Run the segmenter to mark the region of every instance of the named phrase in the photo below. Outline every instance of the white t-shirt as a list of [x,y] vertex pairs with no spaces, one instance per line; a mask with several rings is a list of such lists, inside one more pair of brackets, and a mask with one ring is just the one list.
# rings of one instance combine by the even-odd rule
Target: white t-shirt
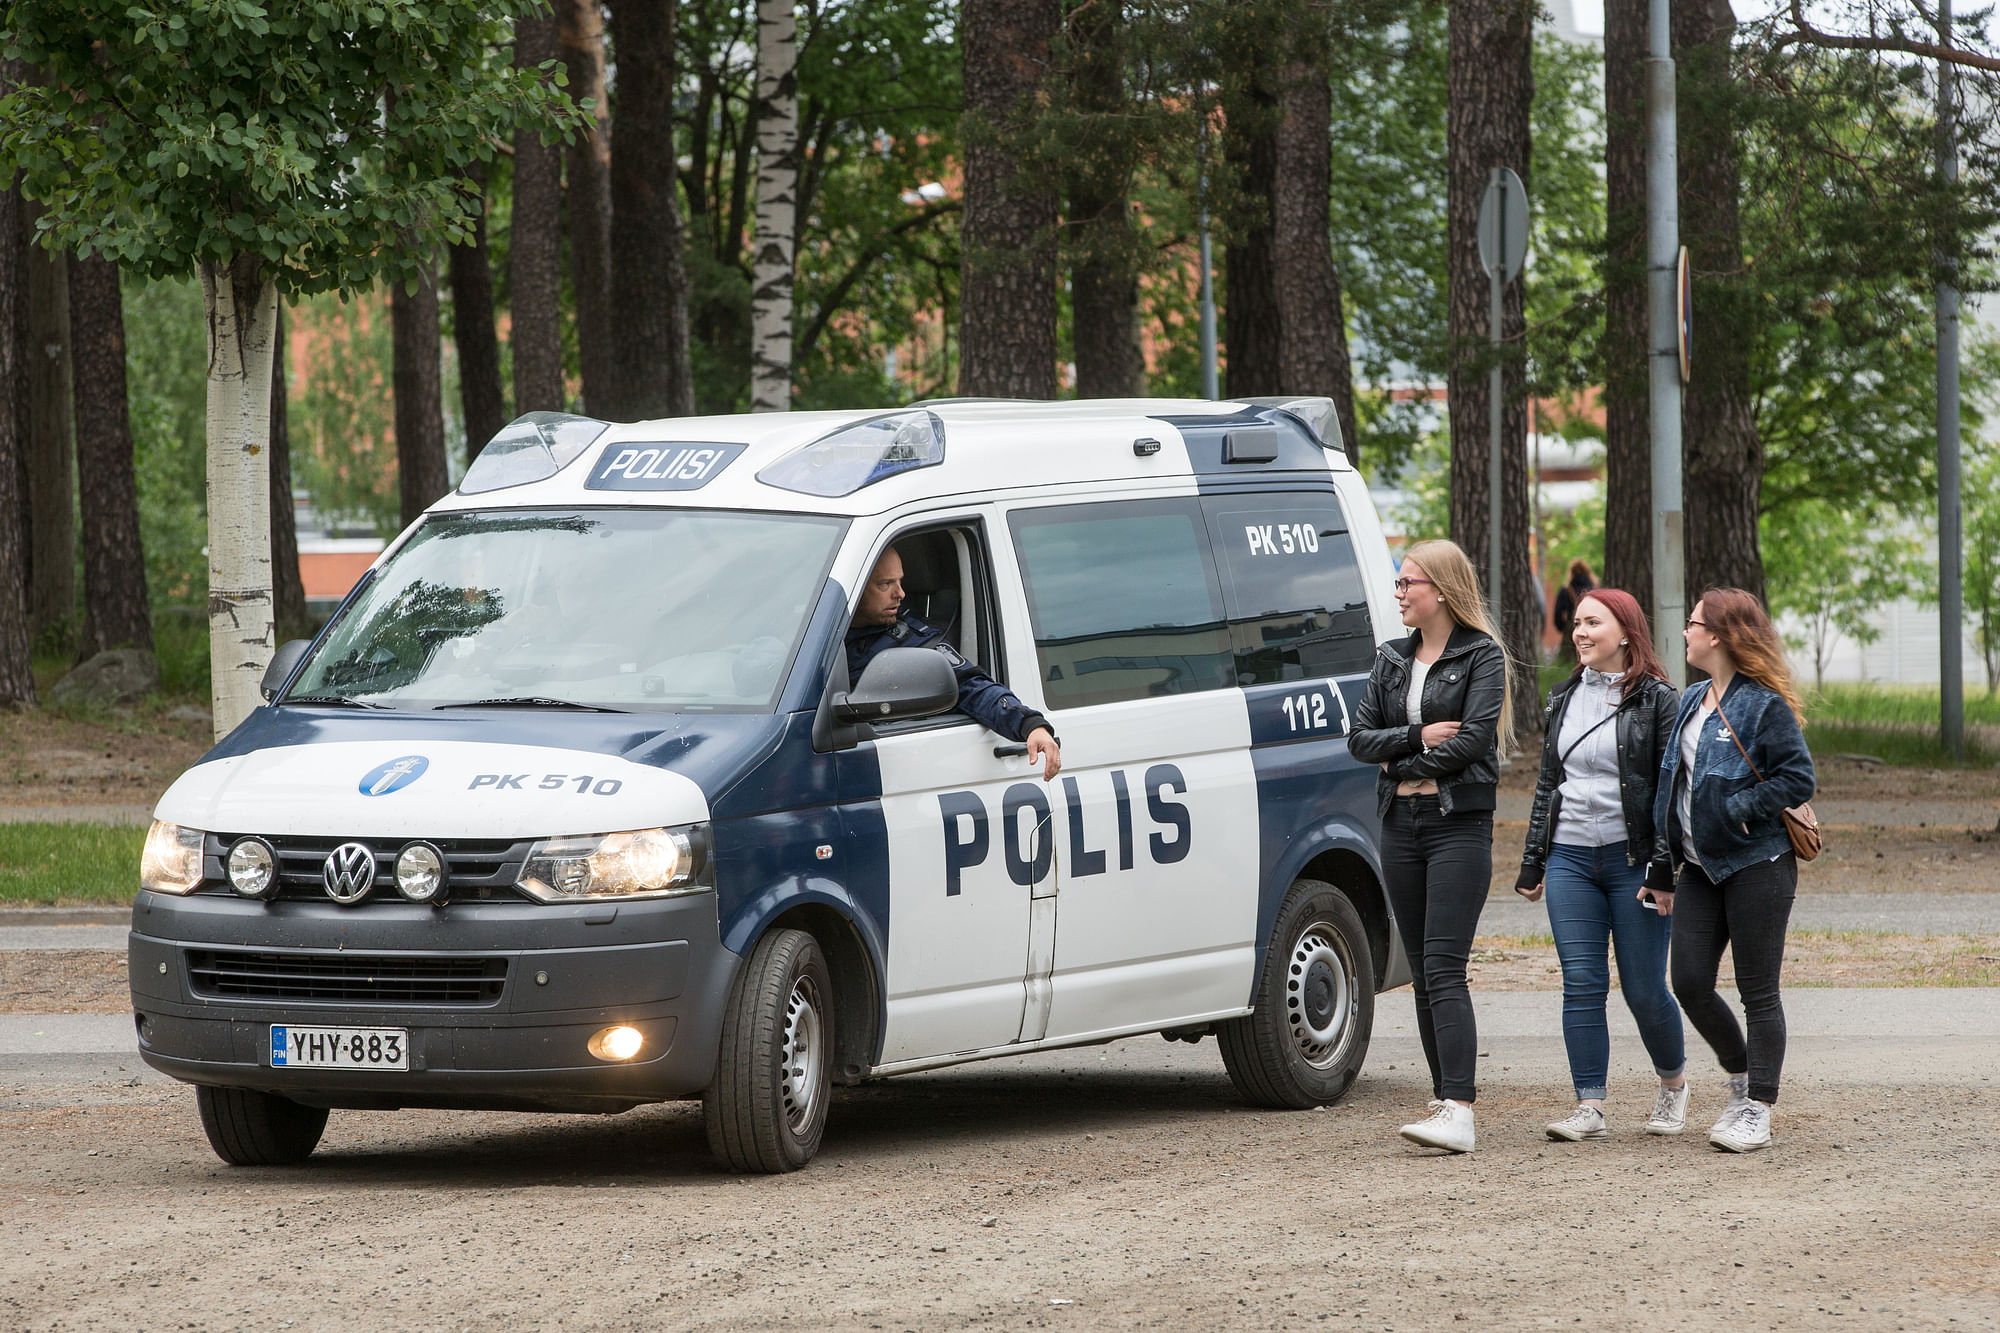
[[1431,665],[1422,662],[1413,656],[1411,660],[1411,673],[1408,693],[1406,697],[1406,714],[1409,724],[1419,726],[1423,725],[1422,708],[1422,699],[1425,684]]
[[1692,773],[1704,723],[1715,710],[1709,701],[1710,693],[1705,692],[1700,705],[1680,733],[1680,766],[1676,781],[1676,810],[1682,833],[1682,849],[1687,861],[1700,864],[1693,842],[1691,824],[1691,795]]

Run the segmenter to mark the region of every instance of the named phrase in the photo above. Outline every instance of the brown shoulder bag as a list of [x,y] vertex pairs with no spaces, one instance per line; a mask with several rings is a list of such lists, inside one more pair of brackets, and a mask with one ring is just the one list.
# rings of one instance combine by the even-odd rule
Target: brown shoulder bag
[[[1782,822],[1796,856],[1801,862],[1808,862],[1819,856],[1823,843],[1821,827],[1808,801],[1796,807],[1785,807],[1781,812]],[[1718,700],[1716,711],[1723,721],[1733,740],[1760,783],[1764,780],[1730,723],[1725,711]]]

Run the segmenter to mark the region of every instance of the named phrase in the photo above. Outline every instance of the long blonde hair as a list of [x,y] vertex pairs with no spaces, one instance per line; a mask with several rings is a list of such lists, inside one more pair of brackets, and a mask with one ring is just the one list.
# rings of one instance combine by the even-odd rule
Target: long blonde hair
[[1404,562],[1414,561],[1434,583],[1451,618],[1461,625],[1485,633],[1499,648],[1503,657],[1503,698],[1496,741],[1498,751],[1504,755],[1512,749],[1514,741],[1512,679],[1515,664],[1498,629],[1493,624],[1483,599],[1476,570],[1462,548],[1454,542],[1442,539],[1417,542],[1404,552]]
[[1737,671],[1780,696],[1802,726],[1805,719],[1804,706],[1792,678],[1780,637],[1756,595],[1739,588],[1708,588],[1696,602],[1702,608],[1704,627],[1718,639]]

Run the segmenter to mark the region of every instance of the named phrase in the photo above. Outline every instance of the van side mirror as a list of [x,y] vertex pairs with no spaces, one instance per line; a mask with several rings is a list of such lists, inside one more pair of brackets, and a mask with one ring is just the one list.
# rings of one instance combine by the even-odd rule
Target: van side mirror
[[292,640],[281,645],[276,651],[260,681],[260,694],[267,703],[273,700],[296,668],[311,645],[311,640]]
[[859,682],[848,692],[833,698],[834,716],[842,723],[879,722],[926,717],[947,711],[957,703],[957,678],[945,656],[929,648],[887,648],[868,664]]

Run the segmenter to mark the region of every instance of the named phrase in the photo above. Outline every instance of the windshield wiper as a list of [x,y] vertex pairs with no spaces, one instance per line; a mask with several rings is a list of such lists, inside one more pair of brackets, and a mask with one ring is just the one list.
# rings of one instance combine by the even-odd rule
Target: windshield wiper
[[324,695],[305,695],[303,696],[288,696],[279,700],[279,704],[335,705],[367,709],[388,709],[389,705],[377,704],[346,696]]
[[433,705],[433,711],[482,707],[538,707],[607,713],[621,713],[627,710],[587,704],[570,700],[541,696],[515,696]]

